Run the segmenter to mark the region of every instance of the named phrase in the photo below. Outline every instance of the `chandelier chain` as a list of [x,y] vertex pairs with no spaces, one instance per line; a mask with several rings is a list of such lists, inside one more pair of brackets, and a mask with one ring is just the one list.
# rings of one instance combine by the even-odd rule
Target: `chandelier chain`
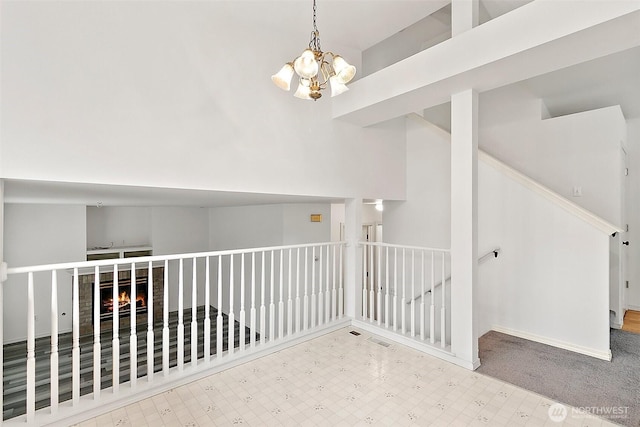
[[316,4],[316,0],[313,0],[313,24],[314,32],[316,33],[318,32],[316,22],[316,13],[317,9]]
[[313,0],[313,27],[314,31],[311,34],[310,42],[308,47],[315,52],[323,52],[320,45],[320,41],[319,32],[317,28],[317,24],[316,13],[317,11],[316,0]]

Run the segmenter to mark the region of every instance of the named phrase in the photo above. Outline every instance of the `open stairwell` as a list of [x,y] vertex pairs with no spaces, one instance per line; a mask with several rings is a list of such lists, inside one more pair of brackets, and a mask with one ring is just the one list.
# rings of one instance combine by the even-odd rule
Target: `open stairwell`
[[[478,284],[475,291],[478,335],[493,330],[607,360],[611,358],[609,334],[610,288],[616,285],[611,276],[612,259],[611,254],[619,243],[621,228],[582,206],[483,151],[478,149],[478,251],[482,253],[499,246],[503,252],[498,262],[485,265],[478,269]],[[430,169],[418,162],[410,163],[412,179],[429,183],[431,193],[446,195],[430,202],[434,206],[447,204],[451,193],[448,182],[441,177],[447,171],[437,165],[450,163],[450,133],[432,124],[417,114],[409,114],[408,119],[408,157],[430,155]],[[447,224],[441,224],[441,228],[448,229]],[[455,277],[451,286],[455,289]]]

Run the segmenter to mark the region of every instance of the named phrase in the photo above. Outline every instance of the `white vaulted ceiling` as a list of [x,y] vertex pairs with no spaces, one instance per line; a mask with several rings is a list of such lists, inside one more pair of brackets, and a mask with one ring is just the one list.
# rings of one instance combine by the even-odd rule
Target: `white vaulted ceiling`
[[[620,104],[626,117],[640,117],[640,81],[640,51],[633,49],[520,82],[543,100],[551,114],[558,115],[611,105]],[[5,184],[5,202],[74,203],[93,205],[99,201],[106,205],[153,206],[218,206],[321,201],[326,202],[332,200],[300,196],[117,186],[38,181],[7,180]],[[361,52],[371,48],[447,6],[449,0],[317,0],[318,27],[325,51],[335,49],[339,54],[343,47]],[[185,5],[195,8],[201,7],[205,17],[211,18],[212,34],[224,35],[224,25],[239,25],[251,32],[251,37],[258,39],[267,35],[294,40],[301,50],[306,46],[312,26],[311,0],[235,0],[229,1],[210,0],[197,3],[185,1]],[[481,0],[481,17],[483,21],[501,16],[532,0]],[[291,59],[277,55],[274,59],[274,65]],[[140,22],[142,29],[153,16],[142,16]],[[283,96],[282,102],[297,102],[288,96]],[[218,58],[221,67],[226,65],[227,58]],[[232,47],[235,40],[229,39],[228,44]],[[264,85],[271,84],[266,76]],[[83,58],[79,57],[74,59],[81,63]],[[297,52],[291,52],[291,57],[297,56]],[[28,33],[29,27],[20,30]],[[233,66],[245,66],[234,62]],[[124,70],[128,64],[122,64]]]

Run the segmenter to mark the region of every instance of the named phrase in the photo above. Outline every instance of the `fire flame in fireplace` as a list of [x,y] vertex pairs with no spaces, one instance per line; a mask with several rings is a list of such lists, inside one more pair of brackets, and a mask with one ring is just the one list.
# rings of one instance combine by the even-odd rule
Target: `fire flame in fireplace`
[[[118,306],[119,310],[126,309],[130,307],[131,303],[131,299],[129,294],[125,290],[118,295]],[[146,303],[144,295],[137,294],[136,299],[136,307],[145,307]],[[104,305],[107,310],[112,313],[114,306],[113,298],[109,298],[104,301]]]

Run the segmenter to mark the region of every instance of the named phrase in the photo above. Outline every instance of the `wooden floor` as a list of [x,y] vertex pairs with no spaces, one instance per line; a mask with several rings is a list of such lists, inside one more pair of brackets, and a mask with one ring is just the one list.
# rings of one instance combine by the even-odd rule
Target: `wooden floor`
[[625,314],[624,318],[624,322],[622,330],[626,331],[640,334],[640,311],[628,310]]
[[[4,345],[3,408],[3,419],[13,418],[26,412],[26,341]],[[50,337],[36,339],[36,410],[50,405]],[[72,333],[59,334],[59,400],[62,402],[71,398],[72,388],[71,368]],[[81,396],[93,391],[93,335],[80,336],[80,376]],[[112,383],[112,331],[106,331],[101,334],[101,388],[111,387]],[[120,337],[124,337],[120,342],[120,383],[128,382],[130,375],[129,342],[128,335],[130,331],[124,328],[120,330]],[[170,342],[170,368],[177,365],[177,312],[171,312],[169,316]],[[154,371],[162,370],[162,321],[154,326]],[[138,356],[137,377],[146,376],[146,332],[138,335],[137,350]],[[185,333],[184,358],[185,364],[191,361],[191,330],[190,326],[191,309],[185,309],[184,314]],[[204,306],[197,309],[198,335],[198,358],[204,357]],[[217,309],[211,306],[211,353],[215,354],[217,350],[216,334],[217,328]],[[238,347],[240,342],[239,322],[234,321],[234,347]],[[227,315],[223,313],[223,336],[228,338],[229,323]],[[245,343],[249,343],[251,332],[245,327],[244,335]],[[138,331],[146,331],[146,324],[138,323]],[[228,339],[223,341],[223,351],[228,349]]]

